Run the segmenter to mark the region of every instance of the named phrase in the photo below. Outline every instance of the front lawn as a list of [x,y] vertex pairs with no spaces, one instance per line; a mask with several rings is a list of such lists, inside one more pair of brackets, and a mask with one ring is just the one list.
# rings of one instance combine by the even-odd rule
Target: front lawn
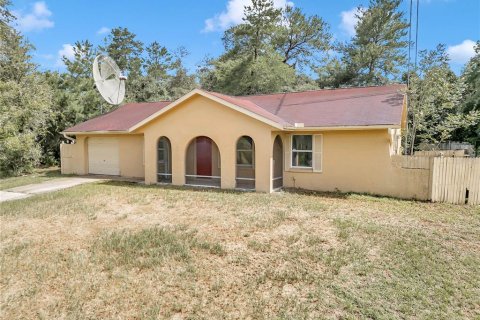
[[25,175],[13,177],[6,177],[0,178],[0,190],[3,190],[35,183],[39,183],[56,178],[61,177],[60,169],[57,167],[53,167],[49,168],[43,169],[38,169],[32,174]]
[[336,319],[343,318],[474,319],[480,317],[480,207],[425,203],[357,195],[294,193],[286,192],[271,194],[243,193],[182,189],[115,182],[100,182],[0,204],[1,239],[1,319],[85,319],[104,318],[127,319],[249,319]]

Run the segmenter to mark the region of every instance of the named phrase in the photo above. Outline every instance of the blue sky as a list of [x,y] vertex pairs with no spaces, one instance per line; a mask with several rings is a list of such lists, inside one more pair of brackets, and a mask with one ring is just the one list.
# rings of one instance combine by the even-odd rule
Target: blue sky
[[[18,18],[17,26],[37,48],[33,58],[40,66],[41,70],[61,70],[65,69],[59,58],[62,54],[70,57],[72,53],[71,46],[75,41],[87,39],[96,44],[101,44],[110,29],[119,26],[126,27],[137,35],[138,39],[146,44],[156,40],[171,50],[181,46],[185,46],[190,53],[186,60],[187,67],[193,71],[198,63],[206,56],[217,56],[223,49],[221,39],[224,29],[241,21],[243,5],[250,0],[204,0],[138,1],[119,0],[113,1],[47,0],[41,1],[15,0],[11,6]],[[439,43],[446,43],[452,60],[451,66],[458,73],[463,65],[473,54],[473,43],[480,38],[480,0],[420,0],[419,39],[419,50],[433,48]],[[309,15],[316,14],[324,18],[330,25],[335,39],[342,41],[350,38],[353,32],[354,18],[353,10],[359,5],[367,5],[369,1],[355,0],[339,0],[333,1],[321,0],[275,0],[277,7],[288,3],[301,8]],[[409,0],[404,0],[402,6],[407,11]]]

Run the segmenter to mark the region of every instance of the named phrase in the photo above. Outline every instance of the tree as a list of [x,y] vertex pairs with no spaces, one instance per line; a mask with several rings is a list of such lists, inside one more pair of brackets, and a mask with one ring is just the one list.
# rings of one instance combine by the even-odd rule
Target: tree
[[118,27],[112,29],[110,34],[104,39],[104,46],[100,46],[99,51],[109,55],[117,64],[121,70],[129,75],[131,74],[135,76],[141,73],[142,60],[141,56],[143,52],[143,43],[135,38],[137,36],[126,28]]
[[178,98],[197,87],[196,79],[195,75],[189,75],[184,65],[184,58],[190,53],[183,47],[179,47],[174,54],[174,60],[172,64],[172,67],[174,71],[174,75],[170,78],[168,86],[169,98],[173,100]]
[[294,68],[307,66],[311,67],[314,63],[311,58],[318,58],[319,54],[327,51],[330,47],[331,34],[329,32],[329,25],[321,18],[316,15],[308,17],[298,8],[294,8],[287,6],[282,12],[282,21],[278,25],[275,33],[273,37],[273,44],[275,48],[283,58],[283,62],[290,65]]
[[[282,25],[282,10],[275,8],[272,0],[254,0],[250,6],[245,6],[243,23],[226,30],[223,38],[226,52],[217,59],[210,59],[199,70],[200,83],[204,88],[237,95],[290,91],[296,86],[305,87],[306,82],[304,78],[298,80],[293,65],[304,65],[309,57],[313,57],[314,53],[308,51],[313,48],[323,46],[326,32],[325,24],[317,18],[307,18],[298,10],[287,8],[283,23],[291,23],[291,30]],[[308,30],[304,30],[305,24],[314,23]],[[311,83],[307,86],[311,89]]]
[[225,47],[227,51],[226,56],[247,55],[251,55],[254,62],[260,56],[272,50],[272,36],[280,20],[281,11],[275,8],[272,0],[252,0],[252,4],[244,7],[244,13],[245,17],[243,19],[244,23],[237,25],[226,30],[223,39]]
[[436,49],[431,51],[420,51],[421,58],[418,72],[411,75],[410,80],[410,86],[408,91],[409,103],[409,118],[410,126],[409,137],[410,153],[413,153],[414,148],[420,143],[436,144],[450,139],[455,130],[468,127],[477,121],[480,113],[475,110],[465,114],[461,112],[462,99],[465,88],[465,84],[462,78],[457,78],[450,68],[448,64],[449,59],[444,45],[438,45]]
[[[143,68],[146,74],[137,81],[141,82],[141,86],[142,90],[136,95],[137,101],[155,101],[169,99],[168,84],[171,77],[169,73],[173,68],[172,57],[171,53],[162,45],[155,41],[146,48],[147,57],[144,60]],[[140,93],[144,93],[141,96]]]
[[104,40],[104,45],[99,47],[99,51],[108,55],[116,62],[124,74],[128,76],[126,97],[126,101],[134,102],[137,101],[145,101],[145,92],[144,94],[145,84],[144,79],[142,79],[142,66],[144,62],[142,57],[143,51],[143,43],[137,39],[135,34],[131,32],[126,28],[119,27],[111,30],[111,33]]
[[401,71],[397,67],[404,65],[406,61],[405,49],[409,43],[403,39],[407,33],[408,25],[404,19],[404,13],[398,10],[401,0],[371,0],[369,9],[363,11],[363,14],[355,28],[356,34],[352,40],[352,46],[345,47],[353,63],[358,69],[360,73],[357,81],[361,84],[386,84],[391,76],[397,77]]
[[106,103],[100,95],[95,87],[92,72],[92,67],[97,51],[87,39],[86,41],[77,41],[73,47],[74,55],[72,60],[62,57],[66,67],[66,73],[54,82],[51,74],[50,80],[52,85],[56,82],[55,88],[61,88],[59,94],[66,93],[68,100],[68,112],[72,112],[75,116],[72,123],[69,122],[64,125],[67,126],[77,123],[98,115],[106,111],[110,111],[113,107]]
[[282,58],[277,53],[273,52],[270,56],[259,56],[256,60],[252,57],[241,57],[234,59],[222,59],[210,61],[210,65],[204,66],[200,76],[202,87],[208,90],[213,90],[232,95],[243,95],[278,92],[287,91],[291,91],[291,87],[295,80],[295,71],[289,66],[282,62]]
[[66,67],[69,74],[74,78],[92,78],[92,66],[96,55],[96,51],[94,48],[92,43],[87,40],[83,41],[76,41],[73,47],[74,54],[73,61],[65,57],[62,57],[62,60]]
[[0,175],[15,175],[30,171],[39,164],[41,156],[41,149],[38,140],[45,127],[46,119],[50,116],[49,102],[51,98],[50,88],[42,80],[42,76],[35,70],[36,66],[31,61],[30,51],[34,48],[21,34],[10,26],[7,22],[13,22],[14,18],[8,8],[9,2],[2,1],[2,8],[1,12],[2,20],[0,24],[0,56]]
[[405,50],[409,42],[404,40],[409,25],[405,21],[403,12],[398,9],[402,0],[371,0],[368,8],[359,7],[356,14],[358,21],[355,27],[355,34],[350,43],[338,43],[335,48],[341,53],[340,60],[336,58],[328,64],[326,68],[318,68],[320,78],[319,82],[323,86],[337,87],[341,85],[355,86],[374,85],[383,85],[398,78],[401,73],[401,68],[406,62]]
[[[477,41],[475,48],[475,56],[471,58],[465,67],[461,76],[465,84],[464,100],[462,104],[462,114],[468,114],[475,111],[480,113],[480,41]],[[480,115],[473,124],[470,126],[456,130],[453,136],[454,140],[468,142],[474,145],[474,146],[477,151],[477,155],[480,154]]]
[[147,57],[144,62],[144,68],[146,71],[147,75],[159,80],[167,78],[168,71],[172,69],[172,55],[168,51],[166,47],[162,46],[156,41],[155,41],[146,47]]

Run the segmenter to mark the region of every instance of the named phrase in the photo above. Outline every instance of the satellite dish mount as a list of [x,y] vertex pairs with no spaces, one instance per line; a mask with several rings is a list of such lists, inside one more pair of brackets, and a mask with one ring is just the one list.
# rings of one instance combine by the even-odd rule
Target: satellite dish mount
[[93,65],[93,78],[98,91],[108,104],[119,105],[123,100],[125,96],[125,84],[127,77],[121,74],[121,72],[118,66],[113,59],[105,55],[98,55],[95,59]]

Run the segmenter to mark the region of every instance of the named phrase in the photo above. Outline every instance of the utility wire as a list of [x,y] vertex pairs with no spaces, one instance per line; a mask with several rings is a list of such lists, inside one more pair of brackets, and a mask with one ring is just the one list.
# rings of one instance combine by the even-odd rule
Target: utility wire
[[410,77],[411,55],[411,42],[412,22],[412,12],[413,0],[410,0],[409,15],[409,31],[408,50],[408,56],[407,75],[407,88],[409,88],[410,81]]
[[409,125],[408,121],[410,102],[409,91],[410,87],[411,65],[411,49],[412,27],[412,14],[413,0],[410,0],[409,13],[409,30],[408,49],[408,53],[407,76],[407,83],[406,108],[407,118],[405,130],[406,130],[404,137],[404,154],[407,155],[408,153],[408,137]]
[[416,30],[415,49],[415,71],[417,68],[417,64],[418,46],[418,35],[419,17],[419,0],[417,0],[416,17]]

